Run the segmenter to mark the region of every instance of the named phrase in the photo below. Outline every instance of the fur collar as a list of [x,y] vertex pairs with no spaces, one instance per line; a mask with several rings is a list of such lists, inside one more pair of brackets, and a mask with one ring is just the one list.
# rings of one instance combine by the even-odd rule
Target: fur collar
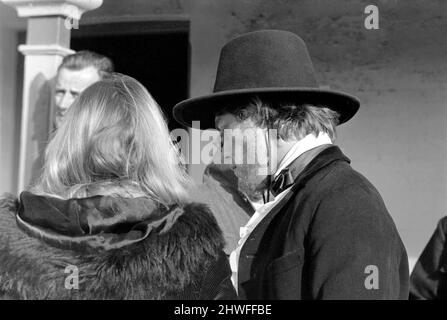
[[[6,196],[0,203],[0,289],[0,293],[12,298],[45,299],[162,299],[176,297],[179,292],[200,287],[200,280],[208,265],[216,260],[224,244],[223,237],[214,217],[207,207],[201,204],[192,203],[170,209],[177,211],[177,216],[168,229],[164,228],[164,232],[151,232],[142,240],[122,247],[106,250],[84,251],[51,244],[42,237],[32,236],[17,227],[16,217],[21,204],[14,196]],[[72,271],[77,269],[79,276],[79,289],[66,289],[66,282]]]

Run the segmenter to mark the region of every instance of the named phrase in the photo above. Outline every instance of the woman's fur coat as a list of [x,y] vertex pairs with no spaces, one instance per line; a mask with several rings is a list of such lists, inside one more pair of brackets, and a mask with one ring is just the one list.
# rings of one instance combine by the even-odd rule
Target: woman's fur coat
[[[95,250],[82,250],[80,246],[73,245],[72,235],[68,235],[53,226],[52,221],[44,223],[38,219],[20,219],[19,214],[21,210],[55,210],[50,201],[48,207],[27,209],[14,196],[6,196],[0,202],[0,297],[12,299],[213,299],[218,298],[231,299],[236,297],[230,280],[231,272],[227,259],[223,252],[224,241],[220,230],[211,212],[203,205],[194,203],[169,209],[175,210],[178,217],[166,231],[156,228],[142,240],[119,248]],[[103,232],[92,235],[101,239]],[[114,207],[117,201],[112,201]],[[100,211],[105,208],[95,208]],[[78,275],[78,282],[74,280]]]

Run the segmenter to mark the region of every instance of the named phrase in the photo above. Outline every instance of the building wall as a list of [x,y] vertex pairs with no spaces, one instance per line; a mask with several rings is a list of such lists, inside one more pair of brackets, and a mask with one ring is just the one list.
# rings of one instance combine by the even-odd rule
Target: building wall
[[17,167],[20,125],[21,95],[21,80],[23,76],[21,72],[19,56],[17,49],[19,38],[19,31],[25,30],[25,21],[17,17],[15,10],[0,2],[0,194],[4,192],[15,192],[16,188]]
[[[219,51],[224,43],[238,34],[254,30],[269,28],[290,30],[298,34],[306,41],[318,75],[322,84],[357,95],[362,102],[361,109],[352,121],[339,128],[338,143],[351,159],[353,167],[368,177],[381,193],[395,222],[412,259],[417,257],[428,240],[439,218],[447,214],[447,172],[445,164],[447,157],[446,107],[447,95],[447,39],[444,34],[447,29],[447,2],[443,0],[380,0],[375,2],[380,11],[379,30],[365,30],[364,25],[364,9],[371,1],[357,0],[246,0],[132,1],[106,0],[102,7],[85,15],[89,22],[118,19],[190,19],[191,63],[190,96],[206,94],[212,90]],[[5,36],[3,31],[1,40],[0,91],[9,93],[9,98],[1,94],[2,110],[10,110],[2,118],[2,144],[11,143],[13,129],[6,117],[12,118],[13,90],[4,80],[13,62],[12,35]],[[191,166],[191,174],[200,182],[204,165]],[[3,172],[0,179],[1,189],[10,188],[11,184],[6,183],[11,174]],[[2,166],[11,164],[11,157],[4,157],[2,148]]]

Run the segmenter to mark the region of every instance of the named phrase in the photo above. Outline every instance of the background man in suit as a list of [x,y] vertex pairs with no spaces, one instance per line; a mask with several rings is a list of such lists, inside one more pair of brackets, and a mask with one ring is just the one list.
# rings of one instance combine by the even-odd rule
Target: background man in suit
[[[174,107],[174,115],[179,122],[191,126],[192,121],[200,120],[201,128],[215,127],[225,136],[228,132],[236,137],[234,150],[244,150],[243,160],[249,155],[245,130],[254,130],[265,136],[256,144],[257,152],[264,150],[269,162],[234,164],[234,172],[242,183],[243,191],[251,199],[263,199],[264,204],[260,206],[241,230],[241,239],[230,257],[234,284],[241,298],[256,299],[408,299],[409,277],[407,254],[400,237],[379,193],[369,181],[350,167],[350,160],[333,144],[337,126],[351,119],[359,108],[359,100],[343,92],[319,88],[311,61],[304,43],[296,34],[284,31],[268,30],[245,34],[227,43],[222,49],[213,93],[207,96],[185,100]],[[276,160],[270,151],[276,145]],[[272,173],[261,169],[276,168]],[[228,154],[229,158],[241,155]]]

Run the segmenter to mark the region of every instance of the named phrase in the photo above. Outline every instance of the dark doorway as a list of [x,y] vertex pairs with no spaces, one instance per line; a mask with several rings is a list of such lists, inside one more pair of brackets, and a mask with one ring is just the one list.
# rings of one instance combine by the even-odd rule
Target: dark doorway
[[189,85],[189,22],[180,22],[134,22],[112,23],[82,26],[76,30],[72,30],[71,47],[74,51],[85,50],[90,50],[107,56],[112,59],[115,66],[115,71],[134,77],[144,85],[161,107],[169,122],[170,130],[181,126],[172,118],[172,109],[175,104],[188,97]]

